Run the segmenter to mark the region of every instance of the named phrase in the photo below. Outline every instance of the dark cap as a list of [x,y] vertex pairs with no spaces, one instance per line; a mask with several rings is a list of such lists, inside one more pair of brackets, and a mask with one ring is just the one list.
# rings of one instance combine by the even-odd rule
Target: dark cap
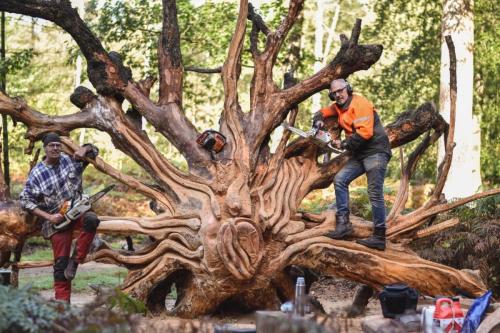
[[48,145],[49,143],[54,142],[61,142],[60,137],[57,133],[53,132],[49,132],[51,133],[46,134],[43,139],[43,145],[44,147]]

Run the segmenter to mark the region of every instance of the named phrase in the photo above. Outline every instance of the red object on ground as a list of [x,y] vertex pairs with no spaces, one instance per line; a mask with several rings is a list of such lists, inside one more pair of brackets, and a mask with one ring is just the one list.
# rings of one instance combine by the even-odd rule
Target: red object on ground
[[433,317],[435,326],[439,327],[446,333],[459,333],[463,325],[464,319],[464,314],[460,306],[460,303],[458,299],[454,300],[447,298],[440,298],[436,300],[435,310]]

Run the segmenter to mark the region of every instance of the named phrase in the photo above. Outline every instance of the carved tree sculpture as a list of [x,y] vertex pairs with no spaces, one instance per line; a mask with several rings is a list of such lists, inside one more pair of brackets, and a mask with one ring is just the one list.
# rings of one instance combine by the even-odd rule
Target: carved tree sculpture
[[[315,93],[327,88],[331,80],[367,69],[378,60],[382,52],[381,45],[358,45],[362,21],[357,21],[349,38],[341,34],[341,49],[320,72],[282,90],[273,80],[273,67],[285,38],[299,15],[304,0],[291,0],[287,15],[275,31],[271,31],[245,0],[240,1],[239,14],[225,62],[220,70],[225,98],[219,129],[227,137],[227,144],[219,154],[211,154],[196,144],[197,130],[183,113],[182,92],[184,70],[180,49],[180,39],[175,0],[163,0],[163,26],[159,43],[159,101],[148,98],[154,79],[132,80],[130,69],[124,66],[118,53],[107,52],[71,6],[69,0],[2,0],[0,10],[42,18],[53,22],[69,33],[78,44],[88,63],[88,76],[98,95],[83,87],[76,88],[70,99],[82,111],[70,115],[50,117],[31,108],[22,100],[0,93],[0,112],[26,125],[30,148],[46,131],[56,131],[64,135],[77,128],[93,128],[109,133],[115,146],[133,159],[154,178],[157,186],[149,186],[113,168],[99,158],[89,161],[98,169],[161,204],[165,211],[154,218],[104,217],[98,231],[103,233],[154,236],[154,243],[134,253],[104,249],[93,254],[90,259],[122,265],[130,269],[122,289],[145,302],[151,310],[165,310],[165,297],[172,284],[176,284],[178,295],[173,314],[189,317],[212,313],[225,302],[232,301],[250,309],[276,307],[283,298],[293,298],[293,281],[287,272],[291,265],[309,268],[322,274],[340,276],[362,282],[377,289],[386,284],[403,281],[426,294],[454,294],[459,291],[477,296],[486,289],[479,278],[469,273],[424,260],[405,247],[404,241],[436,232],[455,221],[430,229],[418,230],[426,221],[440,213],[480,197],[500,193],[494,190],[447,204],[440,196],[452,152],[452,132],[430,102],[403,114],[386,129],[393,147],[398,147],[425,134],[421,143],[409,158],[403,174],[399,194],[388,220],[388,249],[382,252],[369,249],[350,240],[332,240],[321,235],[335,226],[333,210],[317,215],[297,211],[302,199],[311,191],[329,186],[332,178],[350,157],[346,152],[325,163],[317,162],[322,150],[305,139],[288,143],[290,133],[285,132],[275,153],[271,154],[268,146],[270,133],[287,118],[292,124],[297,114],[297,105]],[[407,199],[409,179],[422,153],[443,134],[447,132],[448,156],[440,174],[434,195],[424,206],[406,215],[401,214]],[[243,111],[238,101],[237,87],[247,18],[252,21],[250,50],[255,65],[250,94],[250,109]],[[12,251],[37,228],[14,217],[16,206],[2,212],[0,250]],[[188,163],[189,173],[183,173],[175,167],[158,151],[138,124],[139,114],[181,151]],[[372,223],[352,216],[355,227],[354,239],[371,234]],[[125,113],[121,106],[124,98],[132,104],[133,111]],[[70,153],[77,146],[66,137],[63,142]],[[265,49],[258,49],[259,33],[265,38]]]

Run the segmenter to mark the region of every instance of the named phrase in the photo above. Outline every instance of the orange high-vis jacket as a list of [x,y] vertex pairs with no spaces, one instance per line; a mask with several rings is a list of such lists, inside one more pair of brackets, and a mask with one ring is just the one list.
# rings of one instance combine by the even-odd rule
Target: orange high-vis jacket
[[339,124],[346,134],[346,139],[342,142],[342,146],[353,153],[355,157],[362,159],[373,154],[382,152],[391,156],[391,150],[389,141],[387,135],[373,104],[367,99],[360,95],[352,95],[352,98],[346,110],[341,109],[335,102],[331,105],[320,110],[322,117],[325,118],[332,116],[338,116]]
[[363,139],[368,140],[373,136],[374,128],[374,119],[376,110],[371,102],[362,96],[358,95],[352,95],[352,100],[347,110],[343,110],[338,107],[336,103],[331,104],[331,105],[320,110],[324,118],[332,116],[338,116],[340,125],[345,131],[347,137],[351,136],[355,132],[359,134]]

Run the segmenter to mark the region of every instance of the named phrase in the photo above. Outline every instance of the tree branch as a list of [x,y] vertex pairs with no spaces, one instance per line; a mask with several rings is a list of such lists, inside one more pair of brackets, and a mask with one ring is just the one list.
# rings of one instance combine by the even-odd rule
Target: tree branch
[[464,198],[448,203],[436,204],[429,208],[416,210],[402,217],[398,222],[387,229],[387,234],[389,238],[396,238],[403,234],[414,230],[422,225],[426,220],[428,218],[460,206],[472,201],[485,197],[500,194],[500,188],[493,189]]
[[[90,127],[97,128],[95,113],[84,111],[69,115],[59,116],[49,116],[39,112],[30,108],[23,99],[17,97],[12,98],[0,91],[0,113],[10,116],[13,120],[21,122],[27,126],[28,130],[25,136],[30,142],[30,147],[33,147],[35,141],[41,138],[41,136],[48,132],[57,132],[63,135],[68,135],[71,130],[84,127]],[[31,153],[31,149],[28,149],[27,153]]]
[[450,121],[448,133],[445,143],[445,155],[441,164],[438,169],[439,171],[435,190],[429,203],[439,201],[450,169],[453,157],[453,150],[455,146],[454,139],[454,134],[456,114],[457,81],[456,64],[457,59],[456,58],[455,48],[451,36],[447,35],[445,38],[449,51],[450,63]]
[[248,5],[248,18],[252,23],[252,29],[250,37],[250,42],[251,44],[250,49],[254,58],[254,59],[259,55],[258,46],[258,33],[261,32],[267,36],[270,34],[270,30],[266,25],[261,16],[256,13],[251,2]]
[[221,73],[222,71],[222,66],[221,66],[214,68],[204,68],[193,66],[188,66],[183,69],[186,71],[190,71],[200,73],[208,74]]
[[[174,214],[174,208],[172,204],[172,199],[167,196],[165,192],[158,191],[158,190],[139,181],[135,178],[125,174],[112,167],[99,157],[95,159],[85,159],[98,170],[103,173],[108,175],[133,189],[139,193],[144,195],[159,202],[168,210],[170,214]],[[69,137],[62,137],[62,142],[66,145],[69,150],[69,154],[75,151],[79,148]]]
[[238,104],[237,95],[237,84],[241,70],[241,54],[243,47],[246,23],[246,19],[248,15],[248,0],[241,0],[239,12],[234,34],[230,44],[227,57],[222,69],[223,82],[226,95],[225,98],[225,111],[235,109],[235,104]]
[[159,67],[160,79],[159,104],[175,103],[182,108],[182,91],[183,77],[182,58],[180,46],[180,35],[177,17],[176,0],[163,0],[163,25],[158,48]]
[[[69,33],[78,44],[88,63],[88,72],[89,78],[99,94],[106,96],[123,95],[132,105],[144,117],[177,148],[183,153],[192,171],[197,174],[208,174],[206,162],[210,160],[210,154],[197,145],[195,141],[198,134],[191,122],[186,118],[178,104],[157,105],[144,95],[137,83],[132,82],[131,70],[123,65],[121,58],[116,52],[106,53],[100,42],[93,34],[78,15],[77,11],[72,8],[69,0],[30,0],[22,1],[8,0],[0,2],[0,10],[43,18],[55,23]],[[166,98],[181,101],[181,97],[176,97],[169,92]],[[169,84],[179,84],[179,80],[175,79],[173,83],[168,79]],[[168,77],[168,70],[162,74]],[[168,24],[165,30],[170,31]],[[178,63],[172,62],[173,66]]]
[[236,160],[243,165],[249,165],[249,156],[243,152],[243,146],[245,146],[246,139],[244,133],[244,126],[243,121],[244,115],[238,102],[237,85],[241,69],[241,53],[243,48],[248,10],[248,0],[240,0],[239,13],[237,20],[234,34],[230,44],[227,57],[222,68],[222,79],[225,93],[224,110],[222,115],[221,130],[228,140],[226,147],[222,153],[222,158],[228,158]]
[[321,90],[328,88],[332,80],[340,77],[345,78],[356,71],[368,69],[372,65],[379,59],[382,53],[382,45],[359,45],[357,44],[361,28],[361,20],[357,19],[356,23],[352,31],[351,38],[348,40],[345,36],[341,35],[341,48],[333,60],[324,68],[309,78],[288,89],[275,93],[272,99],[280,106],[273,108],[273,112],[282,113],[289,108],[289,104],[298,104]]
[[271,32],[260,15],[255,12],[253,5],[250,2],[248,5],[248,19],[252,21],[252,22],[257,28],[262,33],[267,36]]
[[170,103],[163,105],[158,105],[154,103],[142,93],[139,87],[134,83],[129,83],[123,92],[125,96],[139,113],[146,118],[151,125],[174,145],[183,155],[187,161],[191,171],[195,174],[208,175],[207,166],[210,160],[210,153],[199,146],[196,142],[198,134],[197,130],[184,114],[178,104]]
[[435,130],[431,137],[428,132],[426,136],[422,141],[417,147],[410,155],[407,162],[406,166],[402,167],[402,173],[398,190],[397,195],[390,213],[387,217],[387,224],[390,225],[392,220],[404,209],[408,198],[409,182],[412,176],[416,169],[418,162],[427,149],[429,147],[437,141],[442,134],[443,133]]
[[[290,0],[289,7],[287,15],[283,20],[280,25],[276,30],[276,31],[268,35],[265,52],[267,53],[268,65],[268,69],[273,67],[280,49],[286,37],[290,30],[293,26],[296,21],[299,14],[303,6],[304,0]],[[270,71],[269,75],[272,75],[272,72]]]
[[282,253],[276,263],[276,267],[284,267],[290,265],[296,265],[309,268],[327,275],[343,277],[366,284],[377,290],[381,289],[385,285],[399,282],[403,282],[427,295],[455,294],[459,293],[471,296],[479,296],[487,289],[481,280],[466,273],[446,266],[422,259],[410,251],[390,247],[383,251],[372,250],[351,241],[336,241],[323,237],[316,237],[288,246]]
[[104,49],[99,41],[90,30],[79,16],[77,10],[73,9],[69,0],[5,0],[0,2],[0,10],[15,13],[42,18],[55,23],[69,33],[79,46],[88,63],[87,71],[90,80],[100,95],[113,95],[121,92],[132,77],[130,69],[123,66],[119,58],[112,59]]

